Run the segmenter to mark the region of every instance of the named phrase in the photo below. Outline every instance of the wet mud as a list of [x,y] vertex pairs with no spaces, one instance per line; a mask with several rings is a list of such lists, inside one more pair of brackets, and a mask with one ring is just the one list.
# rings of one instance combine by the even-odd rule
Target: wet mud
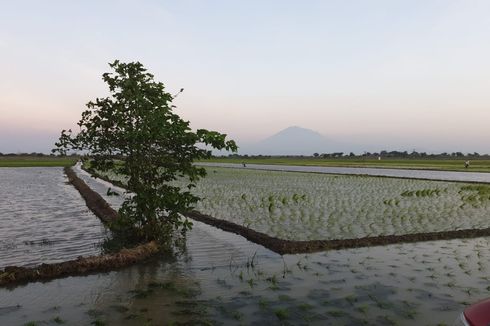
[[28,268],[24,267],[8,266],[0,271],[0,286],[46,280],[66,276],[84,275],[96,272],[101,272],[108,271],[124,267],[144,260],[157,253],[159,250],[157,243],[153,241],[130,249],[124,249],[114,254],[86,257],[79,257],[78,259],[54,264],[42,264],[37,267]]

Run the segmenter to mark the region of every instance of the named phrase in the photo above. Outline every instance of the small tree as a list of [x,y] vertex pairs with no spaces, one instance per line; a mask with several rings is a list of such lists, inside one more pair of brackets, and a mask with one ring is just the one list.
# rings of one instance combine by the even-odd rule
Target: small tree
[[[163,83],[154,81],[154,76],[146,71],[140,62],[122,63],[116,60],[110,66],[115,72],[103,74],[103,80],[108,84],[111,96],[97,99],[87,104],[88,109],[82,113],[82,117],[78,124],[81,130],[75,136],[71,130],[63,131],[53,151],[65,155],[68,150],[85,151],[91,160],[91,167],[100,171],[114,170],[128,177],[127,186],[135,195],[126,200],[119,211],[121,220],[125,226],[130,226],[138,235],[147,239],[158,239],[169,240],[176,229],[186,231],[192,224],[180,215],[190,210],[199,198],[190,192],[200,178],[205,176],[206,172],[204,168],[193,165],[193,160],[211,158],[211,151],[202,147],[236,151],[237,147],[234,141],[226,139],[226,135],[218,132],[199,129],[195,132],[190,129],[189,124],[173,112],[172,100],[176,97],[165,91]],[[170,183],[178,178],[184,178],[187,182],[186,189],[181,189]]]

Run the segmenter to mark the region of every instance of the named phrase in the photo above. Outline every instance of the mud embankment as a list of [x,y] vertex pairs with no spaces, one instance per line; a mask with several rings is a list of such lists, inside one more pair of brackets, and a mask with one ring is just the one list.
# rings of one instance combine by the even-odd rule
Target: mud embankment
[[84,199],[88,208],[98,217],[105,223],[109,223],[115,221],[118,217],[118,213],[103,199],[101,195],[91,189],[83,180],[78,177],[71,167],[65,167],[64,170],[67,176],[69,181],[79,192]]
[[480,229],[471,229],[448,231],[420,233],[400,235],[388,235],[350,239],[326,240],[319,240],[299,241],[279,239],[268,235],[225,220],[217,219],[210,216],[194,211],[185,215],[193,219],[242,236],[248,240],[261,245],[279,254],[291,254],[308,253],[329,250],[354,248],[385,245],[401,243],[409,243],[426,241],[460,239],[463,238],[472,238],[490,236],[490,228]]
[[[159,247],[155,241],[147,242],[130,249],[123,249],[116,253],[96,256],[80,257],[78,259],[52,264],[42,264],[38,266],[29,268],[28,267],[8,266],[1,270],[0,268],[0,286],[37,281],[47,280],[60,277],[69,276],[85,275],[91,273],[100,272],[104,272],[128,266],[140,262],[149,258],[159,252]],[[65,172],[69,181],[80,193],[86,202],[87,207],[106,224],[109,225],[118,218],[118,214],[99,194],[94,191],[81,179],[76,174],[70,167],[66,167]]]
[[36,267],[30,268],[11,266],[7,267],[3,270],[0,270],[0,286],[4,286],[10,284],[46,280],[66,276],[71,276],[84,275],[95,272],[103,272],[112,270],[131,265],[146,259],[157,253],[159,250],[157,243],[153,241],[130,249],[124,249],[114,254],[86,257],[79,257],[78,259],[54,264],[43,264]]

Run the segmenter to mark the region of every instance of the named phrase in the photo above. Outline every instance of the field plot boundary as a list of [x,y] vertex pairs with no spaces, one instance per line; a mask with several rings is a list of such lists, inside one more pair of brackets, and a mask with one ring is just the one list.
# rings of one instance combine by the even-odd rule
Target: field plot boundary
[[81,179],[77,176],[73,169],[69,167],[65,167],[64,170],[67,176],[69,181],[79,192],[84,199],[88,208],[98,217],[106,224],[110,223],[114,221],[118,218],[118,213],[103,199],[101,195],[94,191]]
[[146,259],[160,251],[156,242],[152,241],[130,249],[123,249],[114,254],[84,257],[59,263],[49,264],[42,264],[39,266],[30,268],[13,266],[9,266],[0,271],[0,286],[46,280],[68,276],[78,276],[98,272],[104,272],[113,270],[128,266]]
[[[71,260],[59,263],[49,264],[44,264],[34,267],[28,267],[8,266],[0,270],[0,286],[4,286],[30,282],[48,280],[61,277],[84,275],[97,272],[105,272],[128,266],[145,260],[156,254],[160,251],[156,241],[151,241],[128,249],[125,248],[115,253],[96,256],[80,257],[75,260]],[[85,201],[88,208],[99,218],[106,224],[109,224],[118,218],[118,214],[98,193],[94,191],[81,179],[76,174],[71,167],[65,167],[64,171],[67,176],[70,183],[78,190]]]
[[[444,231],[440,231],[395,235],[385,235],[347,239],[317,240],[301,240],[303,241],[281,239],[246,227],[223,219],[219,219],[196,211],[192,211],[184,215],[195,220],[218,228],[222,230],[240,235],[250,241],[263,246],[270,250],[282,255],[287,254],[296,254],[317,252],[322,251],[387,245],[392,244],[444,240],[471,238],[490,236],[490,228],[476,229],[467,229]],[[388,176],[354,175],[363,177],[378,178],[412,179],[415,180],[434,181],[451,182],[473,184],[488,184],[483,182],[439,180],[394,177]],[[125,189],[124,183],[109,178],[103,175],[84,169],[91,174],[103,180]],[[278,171],[281,172],[304,173],[327,174],[320,172]],[[216,166],[216,167],[233,169],[233,167],[226,167]]]
[[349,239],[325,240],[310,240],[304,241],[286,240],[274,237],[268,235],[226,220],[218,219],[195,211],[186,214],[186,216],[200,222],[208,224],[228,232],[232,232],[242,236],[248,240],[261,245],[279,254],[294,254],[309,253],[328,250],[333,250],[387,245],[391,244],[421,242],[428,241],[483,237],[490,236],[490,228],[480,229],[470,229],[446,231],[408,234],[400,235],[387,235]]
[[[348,176],[380,178],[401,179],[427,181],[447,182],[476,184],[490,184],[490,181],[449,179],[437,178],[429,178],[409,176],[402,176],[362,173],[348,172],[350,173],[334,172],[313,171],[301,170],[287,169],[288,167],[321,168],[349,168],[347,167],[337,167],[305,165],[291,166],[277,164],[272,164],[276,167],[283,167],[286,169],[272,168],[265,165],[262,167],[258,167],[262,164],[256,164],[253,167],[249,165],[245,167],[238,164],[236,166],[226,165],[220,165],[228,163],[207,163],[199,162],[196,164],[202,167],[213,168],[238,169],[260,171],[282,172],[293,173],[301,173],[325,175]],[[405,169],[379,168],[380,169],[392,170],[423,171],[469,173],[488,174],[488,172],[469,172],[438,170]],[[368,167],[360,167],[352,169],[375,169]]]

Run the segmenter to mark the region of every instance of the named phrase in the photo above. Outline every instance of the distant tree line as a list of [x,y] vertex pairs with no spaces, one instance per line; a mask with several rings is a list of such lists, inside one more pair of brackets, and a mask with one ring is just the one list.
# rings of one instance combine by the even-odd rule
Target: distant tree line
[[[32,157],[51,157],[60,156],[62,155],[48,154],[35,152],[27,153],[4,153],[0,152],[0,156],[13,157],[23,157],[27,156]],[[80,156],[76,153],[71,153],[71,154],[67,156],[74,157]]]
[[435,158],[446,159],[457,158],[469,158],[473,159],[480,158],[490,159],[490,154],[481,154],[477,152],[470,153],[456,152],[449,153],[445,152],[441,153],[431,153],[412,151],[413,152],[403,151],[388,151],[384,150],[379,152],[365,152],[361,154],[339,152],[325,153],[314,153],[311,155],[249,155],[231,154],[227,157],[234,158],[273,158],[271,157],[280,158],[303,158],[307,157],[320,158],[378,158]]
[[[311,155],[249,155],[231,154],[227,156],[231,158],[269,158],[273,157],[292,158],[304,157],[325,158],[376,158],[380,157],[385,158],[465,158],[473,158],[490,159],[490,154],[481,154],[477,152],[470,153],[456,152],[449,153],[445,152],[441,153],[431,153],[412,151],[413,152],[403,151],[388,151],[384,150],[380,152],[365,152],[361,154],[339,152],[325,153],[314,153]],[[27,153],[4,153],[0,152],[0,156],[13,157],[23,157],[27,156],[34,157],[48,157],[61,156],[63,155],[48,154],[35,152]],[[80,155],[76,153],[72,153],[66,156],[75,157]]]

